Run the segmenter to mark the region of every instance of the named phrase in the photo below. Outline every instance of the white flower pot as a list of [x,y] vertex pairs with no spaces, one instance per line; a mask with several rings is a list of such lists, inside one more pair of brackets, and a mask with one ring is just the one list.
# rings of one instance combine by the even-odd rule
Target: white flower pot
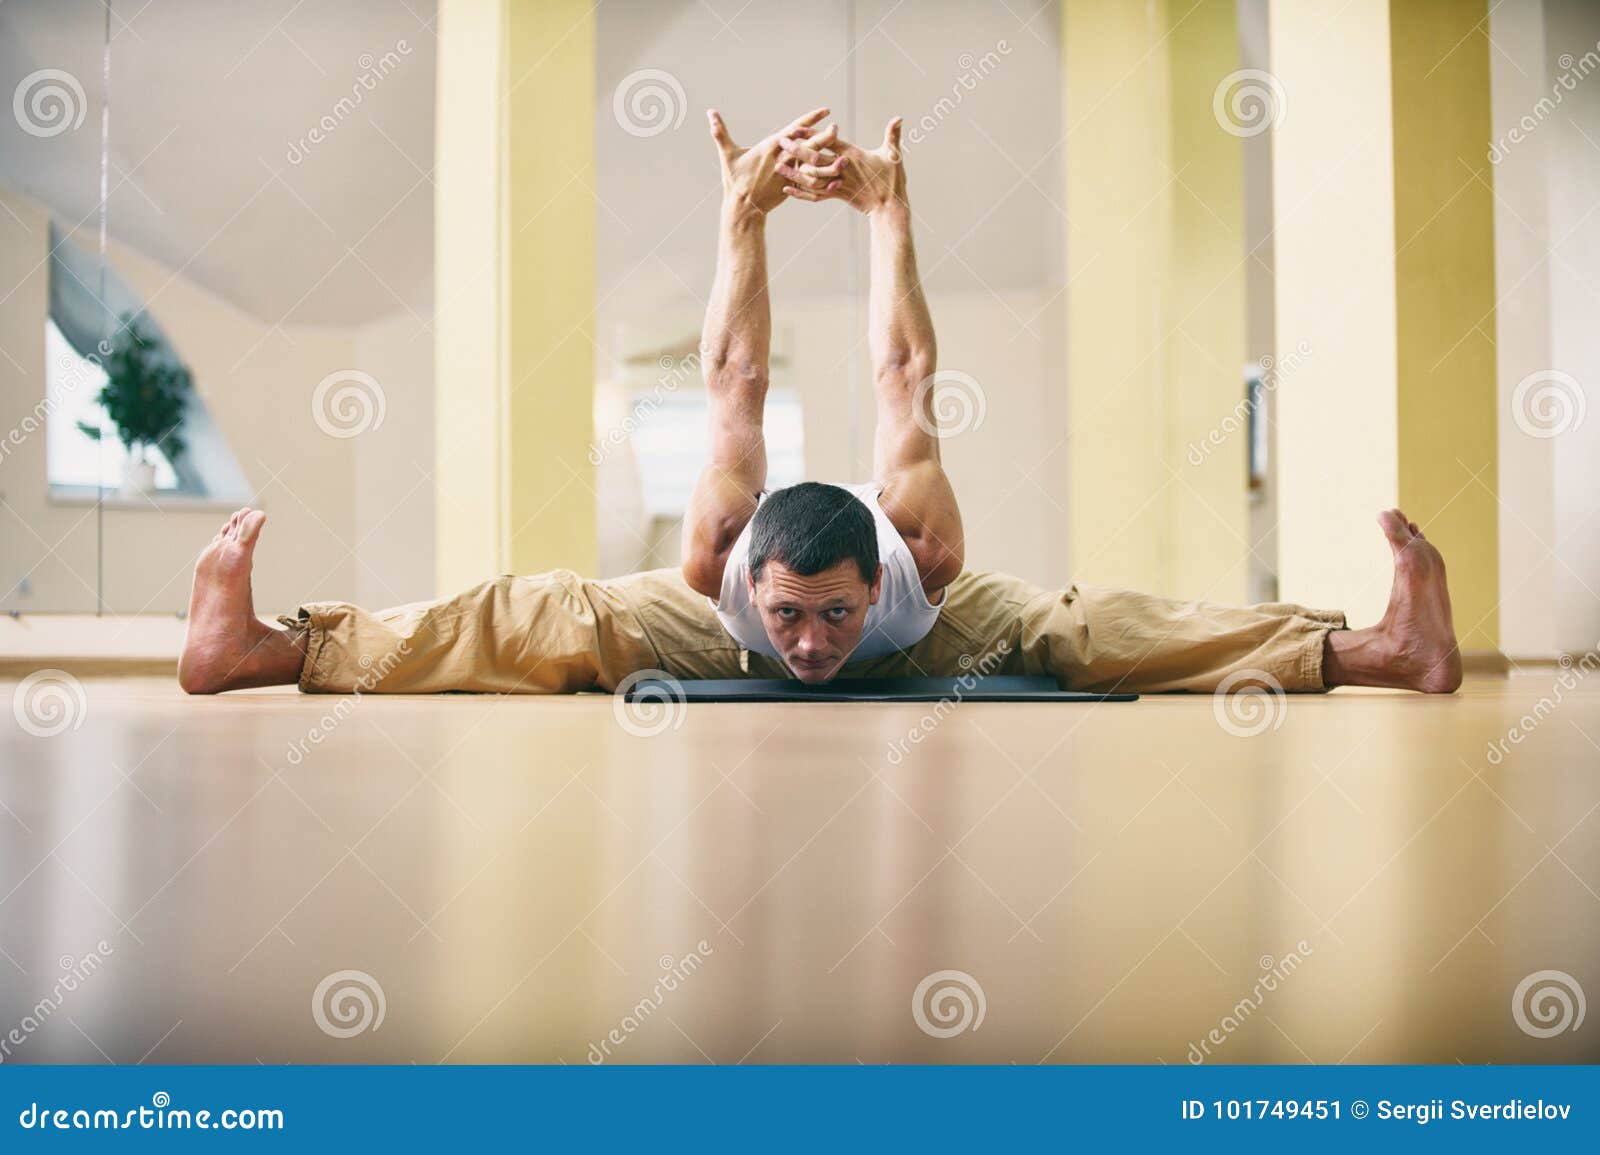
[[153,462],[135,459],[127,462],[121,493],[126,496],[137,497],[148,497],[156,493],[156,468]]

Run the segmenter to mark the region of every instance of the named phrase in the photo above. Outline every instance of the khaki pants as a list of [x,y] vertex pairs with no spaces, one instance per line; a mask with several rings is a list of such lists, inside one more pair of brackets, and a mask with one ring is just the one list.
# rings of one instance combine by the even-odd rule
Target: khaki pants
[[[450,598],[372,613],[344,603],[310,603],[282,622],[307,632],[307,654],[299,684],[306,692],[432,693],[436,692],[559,693],[612,689],[633,672],[657,669],[678,678],[787,677],[776,660],[744,651],[725,633],[705,598],[688,589],[677,570],[650,571],[612,580],[593,580],[559,569],[536,577],[499,577]],[[1284,604],[1227,607],[1090,587],[1046,591],[1001,573],[964,573],[951,586],[934,629],[907,652],[846,664],[840,677],[959,676],[966,674],[1049,674],[1066,689],[1139,691],[1210,690],[1231,673],[1248,670],[1269,674],[1290,691],[1322,691],[1322,657],[1326,633],[1345,626],[1344,614]]]

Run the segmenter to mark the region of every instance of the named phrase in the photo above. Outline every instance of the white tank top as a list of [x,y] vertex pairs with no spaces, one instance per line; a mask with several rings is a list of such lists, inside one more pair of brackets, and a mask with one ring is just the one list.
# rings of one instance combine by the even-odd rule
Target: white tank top
[[[882,577],[878,601],[869,607],[861,639],[847,660],[854,661],[886,655],[913,646],[931,630],[941,609],[928,601],[912,553],[878,502],[878,484],[839,485],[860,499],[872,513],[876,525]],[[751,523],[747,523],[728,557],[722,581],[720,601],[711,603],[725,629],[744,649],[782,660],[781,656],[770,641],[758,610],[751,600],[748,579]],[[763,493],[757,501],[764,501],[769,494]]]

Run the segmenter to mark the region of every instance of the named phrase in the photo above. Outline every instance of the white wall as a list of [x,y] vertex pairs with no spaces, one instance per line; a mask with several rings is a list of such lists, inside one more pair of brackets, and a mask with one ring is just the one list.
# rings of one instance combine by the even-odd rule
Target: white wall
[[353,329],[353,364],[375,377],[385,389],[387,405],[384,423],[355,439],[353,542],[359,556],[353,600],[368,607],[393,605],[435,597],[434,370],[432,327],[408,313]]
[[[1571,374],[1585,393],[1588,418],[1550,442],[1554,457],[1555,536],[1547,543],[1554,547],[1558,647],[1584,651],[1600,646],[1600,498],[1600,284],[1600,223],[1594,208],[1600,201],[1600,74],[1592,72],[1577,87],[1550,126],[1555,131],[1549,178],[1549,229],[1554,250],[1549,263],[1552,334],[1552,365]],[[1546,73],[1556,73],[1562,53],[1581,57],[1600,48],[1600,8],[1587,0],[1546,0]]]
[[[1273,268],[1275,259],[1273,239],[1272,132],[1264,132],[1242,140],[1244,164],[1244,246],[1251,257],[1245,264],[1247,291],[1247,360],[1259,364],[1265,356],[1277,357]],[[1249,561],[1249,601],[1278,601],[1279,587],[1277,568],[1277,446],[1274,399],[1268,394],[1263,401],[1267,423],[1268,470],[1261,487],[1250,499],[1248,537],[1253,546]],[[1240,67],[1270,71],[1268,0],[1239,0]]]
[[[1573,65],[1600,42],[1600,8],[1575,0],[1510,0],[1491,12],[1490,34],[1503,51],[1492,54],[1496,259],[1501,531],[1501,648],[1512,657],[1538,657],[1592,649],[1600,640],[1600,457],[1600,332],[1594,321],[1600,306],[1600,222],[1593,210],[1600,197],[1600,154],[1592,139],[1600,133],[1600,70],[1573,80]],[[1582,423],[1553,437],[1533,437],[1518,424],[1514,397],[1520,381],[1553,370],[1569,375],[1583,391],[1587,413]],[[1524,130],[1523,118],[1533,116],[1535,128]],[[1572,83],[1570,90],[1559,82],[1564,73]],[[1522,139],[1508,139],[1514,127]]]
[[[1555,571],[1546,547],[1555,540],[1554,459],[1552,443],[1527,436],[1511,421],[1511,397],[1519,380],[1551,366],[1549,239],[1548,151],[1556,145],[1555,132],[1547,127],[1507,151],[1492,173],[1496,196],[1494,227],[1498,309],[1496,319],[1499,491],[1504,506],[1500,524],[1501,647],[1511,657],[1551,654],[1557,650]],[[1545,68],[1544,19],[1540,0],[1514,0],[1491,13],[1490,33],[1506,54],[1491,54],[1492,124],[1500,137],[1550,91]]]
[[[403,336],[412,320],[381,322],[362,330],[276,327],[239,311],[176,272],[113,240],[109,257],[130,287],[144,299],[189,365],[199,390],[270,521],[257,562],[257,610],[269,616],[305,601],[371,596],[378,603],[427,596],[431,591],[432,522],[425,503],[395,500],[399,510],[384,522],[386,494],[403,490],[415,462],[431,467],[432,366],[425,333],[409,345]],[[96,608],[97,533],[93,508],[54,502],[45,483],[45,439],[41,430],[0,458],[0,594],[27,575],[32,594],[10,593],[0,609],[28,612],[90,612]],[[0,436],[19,429],[44,396],[44,332],[48,292],[48,216],[41,204],[0,189],[0,283],[10,288],[0,310]],[[103,554],[106,608],[115,612],[178,612],[186,606],[193,558],[228,516],[228,509],[172,506],[106,510]],[[343,441],[321,432],[313,418],[311,399],[318,383],[331,372],[363,367],[363,358],[387,389],[387,424],[376,432]],[[359,567],[348,551],[377,526],[363,552],[369,565]],[[366,569],[382,563],[393,598]],[[87,228],[74,241],[92,245]]]
[[1272,0],[1269,5],[1271,69],[1288,94],[1289,112],[1271,133],[1276,347],[1280,356],[1306,341],[1312,351],[1295,371],[1292,386],[1276,390],[1278,534],[1280,594],[1285,601],[1344,609],[1356,625],[1377,621],[1387,603],[1390,560],[1388,547],[1373,525],[1373,511],[1395,505],[1398,495],[1397,354],[1393,151],[1388,0],[1352,0],[1330,16],[1318,5]]

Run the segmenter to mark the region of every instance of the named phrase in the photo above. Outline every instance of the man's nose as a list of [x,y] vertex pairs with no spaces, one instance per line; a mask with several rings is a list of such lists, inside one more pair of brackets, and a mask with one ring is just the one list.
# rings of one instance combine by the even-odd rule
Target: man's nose
[[823,653],[828,647],[826,630],[819,624],[804,627],[801,633],[798,644],[799,648],[803,655],[808,656]]

